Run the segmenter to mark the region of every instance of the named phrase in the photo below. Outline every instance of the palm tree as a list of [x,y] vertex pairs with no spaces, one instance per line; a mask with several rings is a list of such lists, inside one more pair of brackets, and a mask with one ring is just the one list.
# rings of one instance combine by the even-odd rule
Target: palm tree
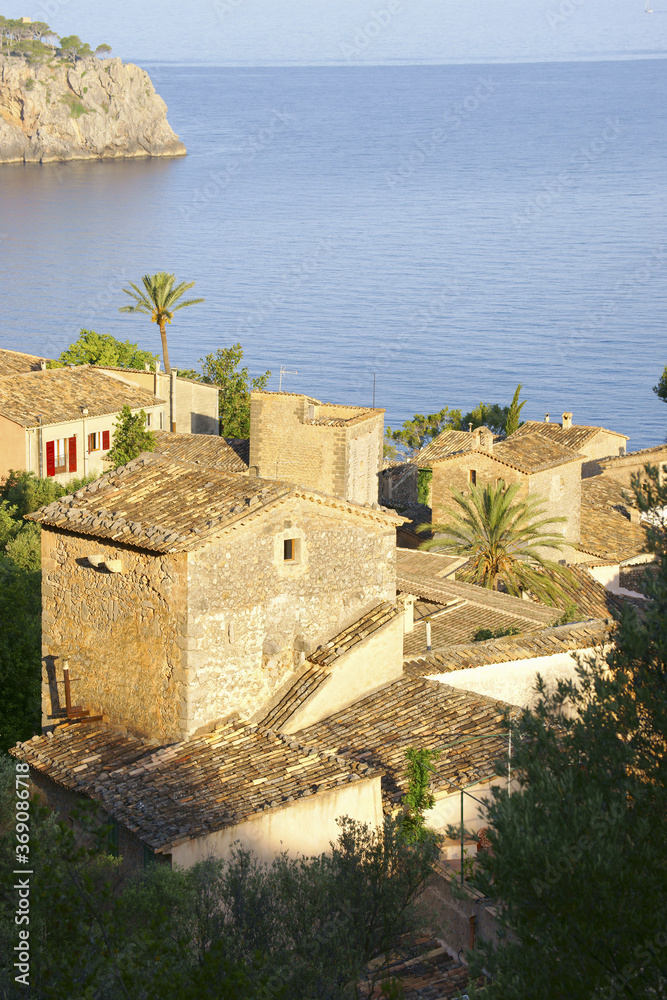
[[468,565],[463,574],[469,581],[497,591],[501,582],[508,593],[519,597],[525,590],[549,604],[569,596],[557,581],[572,582],[568,569],[544,555],[544,548],[561,551],[565,543],[563,536],[553,527],[567,518],[546,516],[543,502],[537,497],[528,497],[514,501],[521,484],[506,485],[501,482],[494,487],[472,486],[468,495],[452,490],[453,499],[461,510],[453,513],[448,523],[422,526],[421,530],[444,536],[433,538],[419,546],[425,550],[436,546],[439,550],[469,557]]
[[134,284],[130,283],[130,289],[122,290],[135,300],[135,304],[121,307],[118,312],[131,313],[140,313],[150,315],[152,321],[158,324],[162,342],[164,366],[166,372],[171,373],[166,334],[166,324],[171,322],[174,312],[191,305],[203,302],[203,298],[190,299],[182,302],[177,302],[184,293],[195,285],[195,281],[182,283],[174,287],[175,275],[163,272],[152,275],[145,275],[141,278],[145,290],[141,290]]

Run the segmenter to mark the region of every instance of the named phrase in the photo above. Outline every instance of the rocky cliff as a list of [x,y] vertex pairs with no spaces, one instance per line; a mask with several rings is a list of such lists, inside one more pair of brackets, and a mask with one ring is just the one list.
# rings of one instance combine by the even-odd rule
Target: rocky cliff
[[167,122],[165,103],[156,93],[147,72],[132,64],[123,64],[119,58],[104,60],[90,58],[65,65],[56,60],[35,67],[21,58],[0,58],[0,163],[17,162],[42,162],[78,159],[183,155],[187,151]]

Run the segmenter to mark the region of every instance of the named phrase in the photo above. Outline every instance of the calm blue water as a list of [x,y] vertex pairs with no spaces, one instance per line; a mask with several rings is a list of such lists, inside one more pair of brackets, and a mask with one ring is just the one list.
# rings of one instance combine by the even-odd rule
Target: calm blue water
[[376,399],[393,427],[417,411],[509,400],[518,381],[524,383],[525,418],[573,410],[575,422],[598,423],[631,435],[630,447],[640,448],[665,439],[667,409],[651,391],[667,361],[666,63],[658,61],[514,65],[227,69],[192,67],[147,67],[169,107],[169,121],[188,147],[188,158],[170,161],[0,167],[1,343],[54,357],[86,326],[159,349],[157,331],[143,318],[119,315],[123,285],[149,271],[174,270],[180,279],[195,279],[206,304],[178,313],[169,332],[173,363],[190,367],[205,353],[241,339],[251,371],[287,369],[282,387],[337,401],[370,404],[376,375]]

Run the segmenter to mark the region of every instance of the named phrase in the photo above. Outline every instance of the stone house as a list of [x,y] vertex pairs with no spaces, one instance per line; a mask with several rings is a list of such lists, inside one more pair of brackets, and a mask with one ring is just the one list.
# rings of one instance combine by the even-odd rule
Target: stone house
[[225,438],[208,434],[190,434],[177,432],[155,431],[156,441],[155,453],[173,459],[223,472],[236,473],[248,476],[248,463],[249,441],[245,439]]
[[566,517],[566,523],[559,529],[570,544],[564,552],[569,561],[578,561],[575,547],[580,535],[581,480],[582,455],[567,446],[536,433],[526,433],[496,442],[491,431],[484,427],[469,432],[446,430],[416,456],[417,467],[431,471],[430,496],[433,524],[444,523],[450,511],[457,509],[452,497],[452,489],[465,493],[471,485],[521,484],[518,497],[538,497],[544,502],[545,516]]
[[374,827],[383,822],[379,771],[365,763],[341,756],[322,743],[315,749],[266,729],[237,722],[224,723],[211,733],[165,746],[122,733],[100,722],[70,722],[13,748],[11,754],[30,765],[32,781],[48,805],[67,819],[83,795],[99,805],[111,825],[110,848],[122,857],[125,870],[137,869],[156,861],[188,866],[211,855],[225,855],[236,841],[267,862],[283,849],[308,856],[325,852],[340,833],[335,819],[347,814]]
[[151,425],[158,428],[165,423],[165,402],[151,392],[119,381],[90,366],[72,368],[40,369],[0,377],[0,480],[4,479],[11,469],[32,471],[39,477],[52,477],[63,484],[76,477],[102,474],[105,457],[113,441],[114,424],[124,405],[134,412],[144,410]]
[[632,493],[632,482],[633,476],[642,474],[646,465],[658,468],[661,485],[667,482],[667,443],[648,448],[605,459],[599,461],[600,470],[604,477],[614,481]]
[[24,373],[32,371],[40,371],[46,368],[47,360],[39,356],[5,349],[0,349],[0,377]]
[[563,445],[583,455],[585,460],[582,465],[582,476],[594,475],[600,472],[599,460],[615,456],[622,456],[626,454],[627,436],[598,426],[573,424],[573,413],[564,411],[561,423],[550,422],[550,414],[545,414],[545,422],[527,421],[507,440],[515,440],[523,436],[538,433],[548,441]]
[[384,428],[384,410],[324,403],[303,394],[261,391],[251,393],[249,466],[251,475],[281,479],[360,503],[378,502],[378,475],[382,464]]
[[[43,599],[43,725],[49,727],[66,716],[63,664],[70,665],[72,701],[139,736],[164,740],[183,739],[236,712],[246,719],[260,718],[313,668],[325,674],[329,702],[340,706],[400,675],[402,659],[402,617],[396,603],[395,530],[400,518],[392,512],[321,495],[285,483],[218,472],[151,453],[29,516],[42,525]],[[322,663],[315,654],[335,637],[336,662]],[[337,636],[361,621],[349,644]],[[380,608],[381,628],[373,627]]]
[[160,362],[156,361],[153,370],[138,370],[105,366],[94,366],[99,370],[129,385],[133,385],[167,401],[168,405],[164,429],[171,432],[205,435],[219,435],[218,402],[219,390],[217,386],[178,376],[174,368],[170,374],[160,370]]

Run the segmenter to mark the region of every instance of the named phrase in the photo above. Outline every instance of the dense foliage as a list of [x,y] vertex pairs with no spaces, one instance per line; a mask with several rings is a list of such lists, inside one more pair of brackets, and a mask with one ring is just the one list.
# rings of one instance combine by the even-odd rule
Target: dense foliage
[[256,377],[251,377],[247,366],[239,368],[243,355],[242,346],[238,343],[228,348],[223,348],[200,359],[203,382],[219,386],[219,407],[220,433],[225,437],[248,438],[250,433],[250,391],[265,389],[271,374],[270,370]]
[[110,334],[99,334],[92,330],[81,329],[77,341],[71,344],[60,354],[59,359],[48,363],[47,367],[54,368],[66,365],[78,365],[95,364],[114,367],[143,370],[147,363],[152,369],[159,356],[139,348],[137,343],[119,341]]
[[516,390],[513,399],[509,405],[480,403],[463,416],[460,409],[450,409],[446,406],[438,412],[427,415],[418,414],[403,423],[402,427],[394,431],[388,426],[385,433],[385,457],[397,458],[403,455],[409,457],[425,447],[441,433],[445,430],[467,430],[485,426],[498,435],[512,433],[520,426],[520,413],[526,401],[518,402],[522,384]]
[[[342,1000],[358,996],[356,984],[368,961],[389,951],[412,926],[412,902],[432,871],[438,848],[430,836],[409,845],[397,821],[387,820],[383,829],[375,831],[348,819],[340,820],[340,834],[330,853],[309,859],[279,856],[270,864],[261,864],[253,854],[237,846],[229,859],[211,858],[183,871],[155,863],[133,880],[122,879],[117,860],[104,853],[105,833],[93,808],[81,807],[75,823],[79,832],[89,830],[88,846],[77,847],[71,830],[32,804],[31,865],[38,873],[31,898],[31,995],[42,1000],[69,1000],[74,997],[145,1000],[198,1000],[203,997],[254,1000]],[[12,951],[17,939],[13,918],[17,900],[9,878],[4,884],[0,903],[0,995],[9,1000],[26,996],[25,988],[12,982]],[[9,762],[0,781],[0,862],[3,872],[12,872],[13,765]],[[372,972],[376,982],[382,977],[382,960]]]
[[146,428],[146,414],[144,410],[133,413],[128,405],[124,405],[114,425],[113,444],[106,457],[109,462],[113,463],[114,468],[127,464],[143,452],[151,452],[155,450],[157,440],[155,434]]
[[666,402],[667,402],[667,366],[666,366],[657,385],[653,387],[653,391],[657,394],[659,398]]
[[78,36],[74,35],[60,37],[45,22],[0,16],[0,56],[21,56],[33,63],[41,63],[58,56],[73,63],[80,59],[95,56],[100,57],[107,56],[111,51],[111,47],[105,44],[99,45],[94,51],[88,43],[82,42]]
[[[667,823],[667,537],[663,518],[654,517],[653,543],[659,559],[657,572],[646,585],[652,599],[640,618],[634,607],[626,607],[615,632],[613,648],[602,658],[580,662],[578,684],[561,683],[555,693],[543,692],[537,708],[524,713],[514,728],[512,771],[519,784],[518,793],[496,790],[489,811],[488,835],[493,849],[484,855],[476,886],[501,901],[505,935],[497,947],[479,946],[474,961],[491,972],[494,982],[484,990],[484,1000],[560,1000],[564,997],[605,999],[667,996]],[[667,507],[667,485],[660,486],[656,469],[639,489],[638,503],[646,511]]]

